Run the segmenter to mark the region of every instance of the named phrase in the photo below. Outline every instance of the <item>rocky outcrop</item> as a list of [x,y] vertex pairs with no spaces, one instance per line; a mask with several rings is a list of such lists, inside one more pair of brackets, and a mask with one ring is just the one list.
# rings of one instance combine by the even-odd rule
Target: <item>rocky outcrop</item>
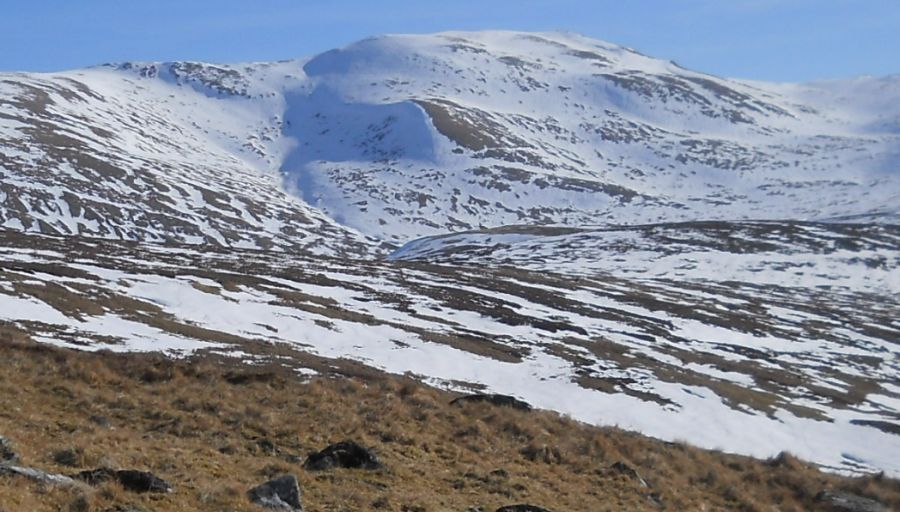
[[252,489],[248,492],[248,496],[251,502],[263,507],[275,510],[280,510],[294,512],[302,512],[303,508],[301,500],[301,494],[296,476],[292,475],[285,475],[278,478],[271,480]]
[[82,487],[82,483],[68,476],[44,471],[32,468],[12,465],[0,464],[0,476],[7,475],[22,477],[38,482],[69,487]]
[[496,512],[552,512],[547,509],[540,507],[532,505],[526,504],[518,504],[514,505],[510,505],[501,507],[496,510]]
[[304,464],[305,469],[313,471],[325,470],[337,467],[344,468],[371,469],[380,469],[382,465],[377,456],[370,450],[352,441],[343,441],[327,447],[321,451],[310,454]]

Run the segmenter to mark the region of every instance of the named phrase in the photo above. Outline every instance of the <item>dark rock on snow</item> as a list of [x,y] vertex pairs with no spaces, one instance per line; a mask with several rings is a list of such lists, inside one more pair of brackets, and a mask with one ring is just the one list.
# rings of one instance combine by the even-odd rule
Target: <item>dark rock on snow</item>
[[334,467],[372,469],[378,469],[382,467],[381,463],[373,452],[352,441],[343,441],[329,446],[318,452],[310,454],[304,464],[305,469],[314,471],[330,469]]
[[135,492],[141,492],[164,493],[172,491],[171,484],[151,473],[134,470],[115,470],[107,468],[99,468],[92,470],[84,471],[74,475],[74,478],[85,481],[91,485],[97,485],[103,482],[110,481],[117,481],[124,489]]
[[504,506],[497,509],[496,512],[550,512],[550,511],[541,507],[536,506],[527,504],[518,504],[514,505]]
[[817,496],[817,500],[827,507],[825,510],[830,510],[836,512],[888,512],[888,508],[882,504],[875,500],[859,496],[851,493],[839,491],[824,491]]
[[469,402],[485,402],[493,405],[511,407],[515,409],[526,411],[530,411],[533,407],[528,403],[511,396],[499,394],[474,394],[456,398],[450,402],[451,406]]
[[252,489],[248,493],[249,499],[256,504],[271,509],[295,512],[302,512],[301,495],[297,479],[294,475],[285,475],[278,478],[271,480]]

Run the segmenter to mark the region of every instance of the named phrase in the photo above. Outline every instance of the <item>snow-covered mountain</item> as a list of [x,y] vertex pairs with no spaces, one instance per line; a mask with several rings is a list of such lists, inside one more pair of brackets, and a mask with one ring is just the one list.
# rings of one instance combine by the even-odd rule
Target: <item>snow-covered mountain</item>
[[305,60],[227,65],[182,62],[114,64],[59,73],[0,73],[0,228],[0,340],[8,329],[43,342],[94,350],[205,352],[317,371],[338,357],[457,390],[491,389],[591,422],[618,425],[656,436],[765,457],[784,449],[833,469],[900,473],[900,387],[897,382],[900,356],[900,76],[807,84],[771,84],[711,77],[610,44],[566,33],[483,32],[378,37]]
[[379,242],[400,244],[421,236],[515,224],[625,224],[713,219],[896,220],[900,207],[900,76],[811,84],[770,84],[723,79],[690,71],[625,48],[569,34],[486,32],[372,38],[307,60],[225,66],[196,63],[132,63],[50,74],[4,74],[0,79],[1,225],[46,233],[81,233],[122,239],[200,241],[240,247],[303,247],[332,252],[345,241],[358,253],[372,252]]

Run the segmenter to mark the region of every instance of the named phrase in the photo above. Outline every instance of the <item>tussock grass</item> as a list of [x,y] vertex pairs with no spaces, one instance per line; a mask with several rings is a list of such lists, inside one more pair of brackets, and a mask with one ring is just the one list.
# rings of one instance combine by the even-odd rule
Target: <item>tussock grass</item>
[[[7,326],[0,335],[0,433],[13,441],[23,464],[63,474],[100,466],[149,470],[170,482],[176,491],[165,495],[137,495],[109,484],[87,491],[52,488],[15,478],[0,477],[0,512],[56,510],[104,511],[126,506],[155,511],[258,510],[246,499],[246,491],[268,478],[291,472],[299,478],[307,511],[464,511],[476,506],[491,512],[501,505],[528,502],[557,511],[653,510],[821,510],[815,496],[824,489],[845,490],[874,498],[900,510],[900,482],[875,476],[854,479],[824,474],[787,454],[767,462],[678,445],[611,428],[591,427],[546,411],[525,412],[483,404],[447,405],[454,396],[401,377],[372,373],[362,378],[319,377],[305,381],[280,366],[250,367],[208,356],[177,362],[153,355],[78,352],[36,344]],[[301,468],[305,454],[348,438],[375,449],[387,469],[374,471],[339,469],[312,473]],[[610,466],[621,461],[638,472],[640,479]]]

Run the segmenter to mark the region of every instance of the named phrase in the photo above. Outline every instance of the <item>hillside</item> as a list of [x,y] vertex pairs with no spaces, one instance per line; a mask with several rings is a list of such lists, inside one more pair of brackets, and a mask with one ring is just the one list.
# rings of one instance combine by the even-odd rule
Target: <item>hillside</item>
[[[420,262],[365,261],[311,255],[85,240],[8,233],[0,238],[0,320],[10,321],[38,341],[89,350],[160,351],[173,356],[212,353],[252,362],[273,360],[304,373],[321,373],[319,358],[347,358],[390,373],[413,375],[424,382],[459,391],[492,390],[595,424],[616,425],[668,440],[682,440],[700,446],[770,458],[784,449],[836,471],[900,473],[897,433],[897,341],[900,337],[897,293],[742,282],[723,272],[715,279],[647,278],[600,271],[579,275],[478,264],[450,266]],[[801,263],[811,255],[801,252],[792,258]],[[838,269],[856,271],[852,262]]]
[[[555,512],[641,510],[847,510],[834,506],[855,495],[871,508],[873,498],[889,509],[900,506],[900,483],[881,477],[847,478],[822,473],[787,455],[762,461],[658,441],[616,429],[591,427],[554,414],[480,404],[448,405],[454,396],[405,379],[339,361],[331,376],[302,381],[276,364],[250,368],[225,360],[198,357],[182,363],[146,355],[89,354],[24,342],[8,326],[0,325],[0,354],[9,366],[0,375],[0,429],[22,463],[56,473],[69,474],[103,465],[152,471],[171,485],[170,493],[133,493],[113,483],[70,489],[0,476],[0,506],[4,510],[54,511],[61,510],[259,511],[245,496],[250,488],[276,475],[295,474],[299,480],[305,512],[373,510],[419,512],[479,510],[493,512],[502,506],[527,503]],[[374,450],[383,468],[374,470],[356,469],[307,470],[302,467],[307,454],[342,439],[353,439]]]

